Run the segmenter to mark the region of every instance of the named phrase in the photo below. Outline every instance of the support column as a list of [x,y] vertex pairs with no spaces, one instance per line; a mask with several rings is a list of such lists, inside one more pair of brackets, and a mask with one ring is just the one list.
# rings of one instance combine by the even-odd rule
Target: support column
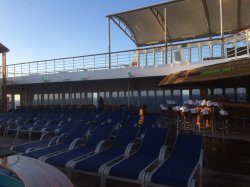
[[220,0],[220,25],[221,39],[221,57],[224,58],[224,37],[223,22],[223,4],[222,0]]
[[208,89],[205,87],[201,88],[200,87],[200,92],[201,100],[207,99],[208,97]]
[[109,62],[109,69],[111,69],[111,41],[110,26],[110,17],[108,17],[108,48]]
[[165,26],[165,64],[167,64],[167,7],[164,8],[164,12]]
[[7,87],[6,72],[6,52],[3,52],[2,55],[2,100],[3,112],[7,112]]

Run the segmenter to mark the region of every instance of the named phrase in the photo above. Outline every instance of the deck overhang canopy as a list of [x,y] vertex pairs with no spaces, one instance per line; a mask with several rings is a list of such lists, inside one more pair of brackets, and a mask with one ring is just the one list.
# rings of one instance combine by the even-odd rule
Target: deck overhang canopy
[[[156,44],[160,44],[191,39],[195,39],[220,35],[222,30],[226,34],[234,33],[250,28],[250,0],[168,0],[167,2],[151,6],[110,15],[106,16],[111,19],[133,40],[138,47]],[[120,23],[125,24],[126,28],[121,28]]]
[[235,78],[246,77],[248,80],[250,76],[250,61],[248,60],[241,60],[237,61],[234,61],[217,64],[208,66],[204,66],[199,68],[188,70],[182,71],[177,73],[173,73],[164,77],[159,84],[159,86],[166,86],[181,85],[185,84],[194,83],[223,80],[224,79],[230,79]]
[[5,53],[9,52],[9,49],[2,44],[0,42],[0,53]]

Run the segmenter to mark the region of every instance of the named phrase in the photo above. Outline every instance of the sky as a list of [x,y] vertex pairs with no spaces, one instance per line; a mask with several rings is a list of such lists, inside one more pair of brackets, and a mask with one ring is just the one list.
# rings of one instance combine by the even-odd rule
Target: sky
[[[0,12],[1,16],[0,35],[0,42],[11,50],[7,54],[7,64],[13,64],[48,59],[68,57],[102,53],[108,52],[108,22],[106,16],[110,14],[137,8],[163,2],[165,0],[0,0]],[[136,49],[134,44],[113,22],[111,25],[111,41],[112,51],[117,51],[131,49]]]

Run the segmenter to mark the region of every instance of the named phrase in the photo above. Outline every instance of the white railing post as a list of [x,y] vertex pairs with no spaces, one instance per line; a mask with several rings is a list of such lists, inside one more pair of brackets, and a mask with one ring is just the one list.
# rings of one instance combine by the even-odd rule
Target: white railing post
[[238,42],[234,41],[234,45],[235,57],[237,60],[237,43]]
[[248,35],[248,31],[246,34],[245,44],[246,42],[247,50],[247,55],[249,58],[249,46]]
[[198,58],[201,64],[202,60],[202,49],[201,51],[202,48],[200,44],[198,46],[198,51],[199,55],[198,53]]
[[192,47],[188,46],[189,58],[188,56],[189,60],[189,63],[191,63],[192,57]]

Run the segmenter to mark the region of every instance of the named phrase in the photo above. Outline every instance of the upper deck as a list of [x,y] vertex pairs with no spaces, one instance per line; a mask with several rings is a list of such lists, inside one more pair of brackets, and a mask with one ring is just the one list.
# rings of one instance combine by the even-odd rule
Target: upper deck
[[[53,82],[83,81],[90,80],[114,79],[121,78],[130,78],[158,76],[163,76],[184,70],[194,69],[198,67],[216,64],[243,58],[249,58],[250,36],[250,32],[248,30],[237,34],[229,36],[223,39],[214,39],[186,42],[169,45],[167,47],[163,46],[133,50],[115,52],[81,56],[55,59],[31,62],[7,65],[7,85],[20,84],[27,84]],[[111,58],[109,62],[109,54]]]

